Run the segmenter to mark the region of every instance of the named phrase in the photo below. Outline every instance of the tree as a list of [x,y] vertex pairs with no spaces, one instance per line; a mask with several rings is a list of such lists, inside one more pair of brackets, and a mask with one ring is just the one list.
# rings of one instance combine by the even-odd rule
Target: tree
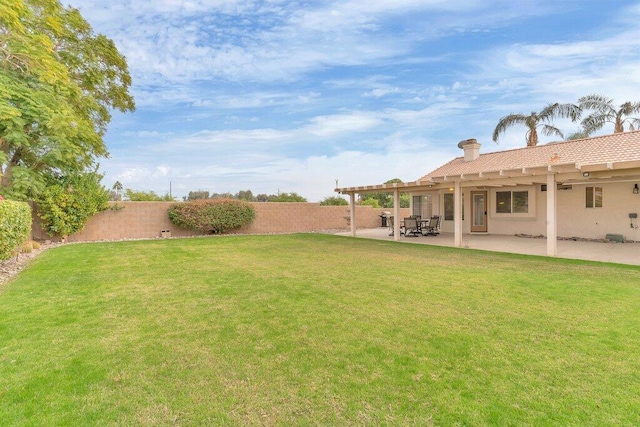
[[209,197],[209,191],[204,191],[201,190],[197,191],[190,191],[186,199],[187,200],[192,201],[190,200],[208,199]]
[[100,34],[96,34],[76,9],[63,7],[57,0],[0,1],[0,186],[5,194],[11,194],[14,198],[25,199],[43,191],[48,180],[60,175],[70,175],[93,169],[98,159],[108,154],[102,137],[111,118],[109,110],[116,109],[123,112],[135,110],[134,102],[128,91],[131,81],[125,58],[120,54],[111,40]]
[[493,132],[493,141],[497,142],[500,135],[505,132],[508,128],[517,125],[525,125],[528,129],[525,137],[527,146],[532,147],[538,145],[538,128],[540,127],[543,135],[548,136],[556,135],[563,139],[563,133],[556,127],[550,124],[551,121],[558,118],[569,118],[573,121],[578,120],[581,112],[580,107],[572,104],[562,104],[557,103],[548,105],[539,112],[533,112],[527,116],[523,114],[512,114],[502,117]]
[[[394,203],[393,198],[393,194],[388,192],[382,193],[367,193],[360,195],[359,205],[368,205],[377,208],[392,208]],[[400,194],[400,208],[408,208],[410,205],[409,194],[403,193],[405,194]],[[387,180],[384,184],[402,183],[403,181],[398,178]],[[378,203],[371,202],[372,199]]]
[[213,199],[222,198],[226,199],[235,197],[229,192],[225,192],[227,193],[215,193],[211,194],[210,198]]
[[283,192],[276,195],[272,195],[268,196],[268,202],[307,202],[307,199],[294,192],[289,193]]
[[152,191],[137,191],[130,189],[126,189],[125,192],[126,199],[130,201],[175,201],[173,197],[171,197],[167,192],[164,196],[160,196]]
[[371,197],[369,198],[362,198],[359,203],[359,205],[364,206],[370,206],[374,208],[379,208],[381,207],[380,202],[375,198]]
[[243,200],[251,202],[253,202],[257,201],[257,199],[253,194],[251,190],[241,190],[233,197],[236,199]]
[[580,130],[568,135],[565,139],[565,140],[569,141],[574,140],[588,138],[589,134],[583,129],[584,130]]
[[109,193],[109,200],[114,201],[118,201],[122,200],[122,194],[123,186],[121,182],[120,181],[116,181],[112,187],[112,189]]
[[628,124],[628,130],[632,131],[640,127],[640,119],[628,116],[640,113],[640,102],[626,102],[617,107],[613,104],[613,100],[607,98],[603,96],[592,94],[579,99],[579,104],[582,109],[591,110],[595,110],[581,121],[581,123],[587,136],[603,128],[606,123],[614,123],[614,133],[620,133],[625,131],[625,124]]
[[332,196],[330,197],[325,197],[320,203],[321,206],[345,206],[349,204],[349,202],[343,198],[338,196]]
[[108,192],[100,183],[103,176],[95,172],[81,173],[48,178],[45,189],[36,198],[38,216],[42,219],[43,229],[52,236],[57,234],[63,238],[82,230],[90,217],[99,212],[108,208]]

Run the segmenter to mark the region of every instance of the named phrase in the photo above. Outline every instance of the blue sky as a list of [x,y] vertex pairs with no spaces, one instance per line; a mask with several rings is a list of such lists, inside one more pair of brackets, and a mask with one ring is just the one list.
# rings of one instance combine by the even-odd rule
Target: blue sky
[[[552,102],[576,102],[581,96],[597,92],[621,102],[640,100],[640,2],[620,0],[438,0],[246,1],[222,0],[111,0],[107,2],[71,0],[96,31],[113,39],[128,61],[133,83],[131,90],[137,105],[136,113],[115,114],[105,139],[112,156],[100,162],[108,188],[118,179],[127,188],[167,194],[171,181],[173,196],[182,197],[190,191],[233,192],[249,189],[257,193],[296,192],[315,202],[333,194],[336,178],[341,186],[378,184],[395,177],[411,182],[461,153],[456,144],[462,139],[477,138],[485,152],[525,146],[523,128],[512,128],[495,145],[490,138],[499,118],[511,113],[530,113]],[[578,130],[578,124],[560,121],[555,124],[568,134]]]

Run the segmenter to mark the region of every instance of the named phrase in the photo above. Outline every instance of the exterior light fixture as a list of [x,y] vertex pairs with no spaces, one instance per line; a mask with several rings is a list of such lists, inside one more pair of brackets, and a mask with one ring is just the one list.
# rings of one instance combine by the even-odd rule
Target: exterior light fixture
[[590,173],[588,172],[583,172],[583,177],[589,177],[590,175]]
[[637,183],[636,183],[633,189],[633,194],[639,194],[640,190],[640,188],[639,188]]

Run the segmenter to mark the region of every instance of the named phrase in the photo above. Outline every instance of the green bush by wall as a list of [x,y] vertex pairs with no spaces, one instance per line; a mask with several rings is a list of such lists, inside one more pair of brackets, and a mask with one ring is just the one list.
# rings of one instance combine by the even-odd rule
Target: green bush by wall
[[251,223],[255,217],[255,210],[251,204],[241,200],[222,198],[204,199],[175,204],[168,209],[169,218],[172,223],[178,226],[210,233],[223,233],[229,230],[237,229],[244,225]]
[[31,227],[32,223],[31,208],[27,203],[8,200],[0,200],[0,260],[5,260],[11,258],[21,246],[25,242],[30,239]]

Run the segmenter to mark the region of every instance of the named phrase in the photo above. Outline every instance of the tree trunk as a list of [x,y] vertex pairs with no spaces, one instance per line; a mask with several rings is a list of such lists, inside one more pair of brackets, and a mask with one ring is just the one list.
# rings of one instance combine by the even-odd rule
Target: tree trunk
[[6,188],[10,187],[11,177],[11,166],[13,166],[9,163],[5,166],[4,171],[0,171],[2,173],[0,179],[0,186]]
[[620,133],[624,132],[624,128],[623,123],[621,120],[617,119],[615,123],[614,129],[614,133]]
[[535,127],[531,129],[530,128],[529,136],[527,140],[527,146],[529,147],[533,147],[537,145],[538,141],[538,137],[536,128]]

